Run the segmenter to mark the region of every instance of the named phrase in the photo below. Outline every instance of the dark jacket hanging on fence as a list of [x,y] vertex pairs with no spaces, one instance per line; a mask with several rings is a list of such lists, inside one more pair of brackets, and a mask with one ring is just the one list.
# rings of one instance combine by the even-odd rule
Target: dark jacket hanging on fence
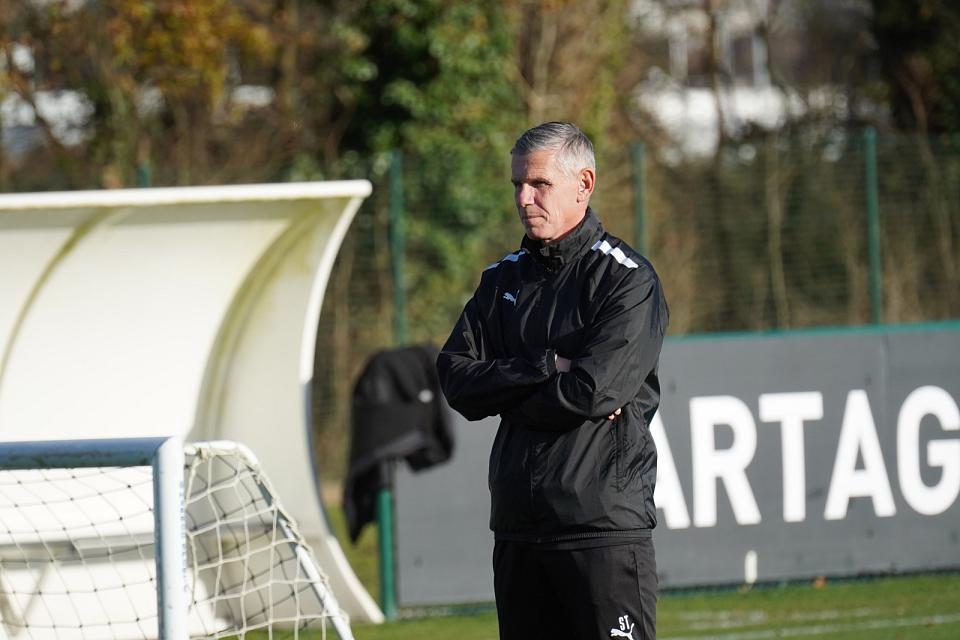
[[354,388],[351,418],[352,430],[349,466],[344,487],[343,505],[351,540],[356,541],[364,525],[375,520],[376,498],[379,490],[391,485],[390,462],[404,458],[413,470],[421,470],[448,460],[451,456],[454,443],[446,405],[442,398],[435,363],[438,350],[431,346],[414,346],[379,352],[369,359]]

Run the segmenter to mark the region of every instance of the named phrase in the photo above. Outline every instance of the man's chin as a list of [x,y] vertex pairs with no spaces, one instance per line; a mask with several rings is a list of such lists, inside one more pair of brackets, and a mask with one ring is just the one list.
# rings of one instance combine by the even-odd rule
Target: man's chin
[[541,242],[543,242],[547,239],[543,229],[533,228],[525,225],[525,234],[529,239]]

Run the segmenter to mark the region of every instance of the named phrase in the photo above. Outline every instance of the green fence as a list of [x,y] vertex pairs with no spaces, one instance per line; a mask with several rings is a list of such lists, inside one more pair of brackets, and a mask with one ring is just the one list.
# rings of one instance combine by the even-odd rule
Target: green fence
[[960,313],[957,296],[958,228],[960,224],[960,147],[955,139],[932,139],[846,131],[831,137],[767,137],[726,150],[710,163],[674,167],[662,163],[651,167],[649,181],[657,199],[650,218],[650,252],[668,285],[675,333],[774,329],[832,325],[862,324],[873,321],[900,322],[952,318]]

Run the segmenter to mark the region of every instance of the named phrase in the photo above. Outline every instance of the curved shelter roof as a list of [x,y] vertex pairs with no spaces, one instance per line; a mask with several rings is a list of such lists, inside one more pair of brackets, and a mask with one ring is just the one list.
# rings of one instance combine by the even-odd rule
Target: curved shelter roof
[[312,453],[310,388],[314,372],[316,331],[325,288],[339,247],[356,210],[372,190],[368,181],[327,182],[0,195],[0,409],[0,439],[7,441],[176,435],[186,440],[237,440],[253,450],[327,572],[339,604],[356,619],[380,620],[380,610],[355,578],[325,520]]

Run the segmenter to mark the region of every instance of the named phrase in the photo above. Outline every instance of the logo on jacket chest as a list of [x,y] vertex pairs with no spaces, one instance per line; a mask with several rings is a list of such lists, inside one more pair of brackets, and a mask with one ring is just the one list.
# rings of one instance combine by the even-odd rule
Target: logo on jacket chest
[[519,294],[519,289],[517,289],[516,293],[505,292],[502,297],[502,299],[507,301],[511,303],[516,307],[517,301],[517,297]]

